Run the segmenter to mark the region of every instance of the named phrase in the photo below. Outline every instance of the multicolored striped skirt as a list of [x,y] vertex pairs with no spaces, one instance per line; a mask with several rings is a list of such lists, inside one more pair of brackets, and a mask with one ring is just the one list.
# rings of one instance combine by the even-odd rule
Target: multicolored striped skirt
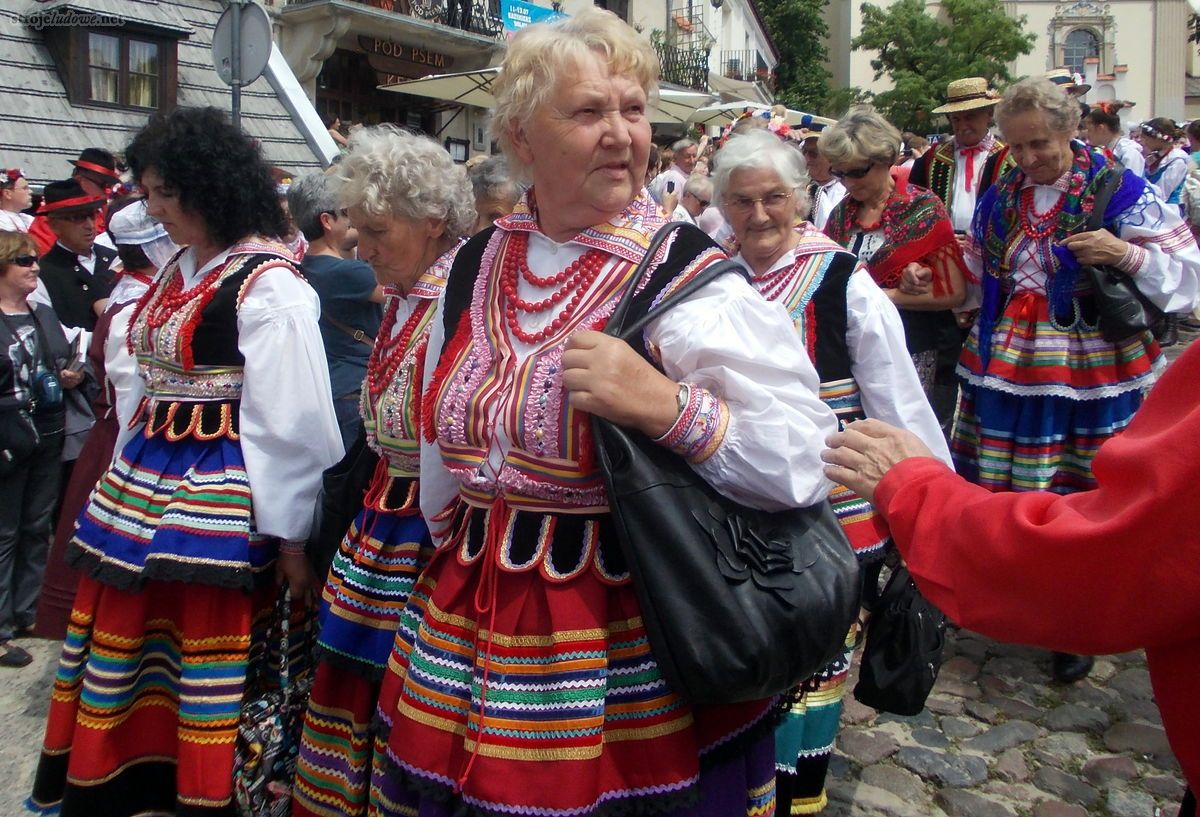
[[962,390],[950,446],[957,471],[966,478],[995,491],[1042,490],[1066,493],[1095,487],[1091,463],[1100,445],[1128,424],[1163,365],[1161,353],[1149,332],[1116,344],[1103,340],[1098,331],[1078,321],[1069,329],[1051,322],[1045,297],[1028,291],[1013,296],[993,329],[990,358],[985,371],[979,353],[978,324],[967,339],[958,367]]
[[400,617],[419,573],[433,552],[427,527],[416,506],[416,481],[407,480],[413,487],[409,509],[394,513],[364,507],[344,538],[325,585],[320,613],[321,629],[318,644],[321,657],[304,722],[294,791],[293,816],[343,817],[366,814],[372,749],[371,724],[378,700],[380,681],[393,645]]
[[162,432],[133,437],[91,494],[68,548],[68,561],[86,574],[80,582],[54,687],[46,735],[32,802],[42,808],[61,802],[63,817],[97,814],[100,802],[111,817],[153,813],[185,815],[227,814],[232,807],[234,746],[254,631],[263,633],[274,608],[276,590],[270,580],[278,543],[258,536],[253,527],[251,493],[239,445],[227,435],[204,440]]
[[46,733],[31,801],[44,810],[60,805],[62,817],[87,817],[102,813],[108,817],[149,814],[223,815],[232,814],[234,749],[255,620],[265,622],[274,610],[275,588],[268,586],[255,591],[155,580],[136,592],[115,588],[85,577],[81,579],[53,689]]
[[806,684],[803,691],[798,690],[775,732],[777,796],[792,815],[818,813],[828,804],[825,783],[839,726],[849,669],[858,634],[857,622],[848,633],[843,653],[834,661]]
[[189,436],[172,442],[162,433],[148,438],[140,434],[132,438],[97,485],[78,520],[76,532],[68,546],[67,560],[76,568],[116,587],[133,588],[148,580],[159,578],[249,589],[269,574],[277,554],[278,542],[259,536],[254,529],[250,486],[239,444],[226,436],[202,441]]
[[667,687],[653,657],[609,518],[515,512],[501,501],[486,509],[460,504],[451,532],[420,577],[403,614],[380,695],[369,814],[382,816],[534,814],[561,817],[606,813],[683,815],[767,815],[775,813],[772,701],[693,708]]

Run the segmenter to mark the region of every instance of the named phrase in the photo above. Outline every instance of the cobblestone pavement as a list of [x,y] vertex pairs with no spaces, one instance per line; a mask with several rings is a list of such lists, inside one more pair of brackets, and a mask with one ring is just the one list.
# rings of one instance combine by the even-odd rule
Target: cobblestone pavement
[[[1179,767],[1168,748],[1141,652],[1101,658],[1088,680],[1064,687],[1050,680],[1048,652],[997,643],[968,631],[950,631],[943,669],[925,712],[911,719],[879,714],[848,697],[829,781],[830,804],[823,814],[832,817],[1172,817],[1184,791]],[[34,655],[34,663],[20,670],[0,669],[0,779],[8,782],[0,792],[0,817],[19,817],[32,783],[60,642],[19,640]],[[1198,335],[1185,330],[1178,346],[1165,350],[1172,359]]]

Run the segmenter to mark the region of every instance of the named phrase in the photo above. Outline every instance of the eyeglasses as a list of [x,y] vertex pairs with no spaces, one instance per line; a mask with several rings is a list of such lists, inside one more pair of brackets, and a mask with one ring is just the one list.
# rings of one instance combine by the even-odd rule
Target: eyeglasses
[[744,196],[733,196],[725,199],[725,207],[734,212],[745,214],[752,212],[757,204],[761,202],[766,211],[779,210],[785,207],[788,202],[792,197],[791,193],[776,192],[757,198],[752,198]]
[[327,210],[321,212],[328,214],[337,218],[346,218],[348,215],[348,210],[345,208],[335,210]]
[[703,199],[693,193],[689,192],[686,194],[690,196],[694,199],[700,204],[702,208],[707,208],[711,205],[711,200]]
[[95,210],[70,213],[54,214],[49,214],[48,218],[52,220],[58,220],[70,223],[80,223],[92,220],[95,216]]
[[848,178],[857,180],[863,178],[870,173],[876,163],[872,162],[865,167],[852,170],[830,170],[831,174],[838,179]]
[[13,258],[10,263],[22,267],[32,267],[38,260],[36,255],[20,255]]

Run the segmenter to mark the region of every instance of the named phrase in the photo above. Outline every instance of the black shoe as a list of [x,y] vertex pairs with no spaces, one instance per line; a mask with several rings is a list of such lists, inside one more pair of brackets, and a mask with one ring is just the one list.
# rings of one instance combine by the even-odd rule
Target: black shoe
[[32,657],[29,652],[20,647],[15,645],[10,641],[0,642],[0,667],[7,667],[18,668],[26,666],[32,663]]
[[1176,315],[1166,315],[1158,324],[1153,327],[1153,334],[1161,349],[1173,346],[1177,344],[1179,339],[1179,317]]
[[1086,678],[1094,666],[1094,658],[1090,656],[1083,656],[1066,653],[1054,652],[1052,656],[1052,674],[1055,680],[1062,683],[1072,683]]

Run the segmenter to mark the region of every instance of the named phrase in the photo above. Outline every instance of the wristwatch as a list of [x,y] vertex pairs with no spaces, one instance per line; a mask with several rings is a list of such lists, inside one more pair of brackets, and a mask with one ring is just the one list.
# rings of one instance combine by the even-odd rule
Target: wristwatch
[[681,416],[684,412],[688,404],[690,396],[690,386],[683,382],[679,387],[676,397],[677,403],[677,416]]

